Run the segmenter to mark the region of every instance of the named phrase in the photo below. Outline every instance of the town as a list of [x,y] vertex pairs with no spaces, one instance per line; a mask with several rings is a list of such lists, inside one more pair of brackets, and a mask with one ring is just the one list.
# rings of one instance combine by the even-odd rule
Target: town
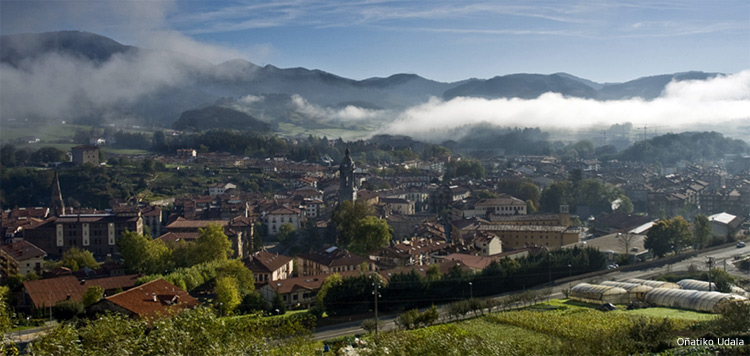
[[[556,286],[559,282],[671,259],[676,261],[705,249],[730,246],[740,248],[750,228],[750,159],[741,155],[720,165],[680,164],[670,167],[639,161],[599,160],[585,141],[570,145],[575,157],[555,155],[463,156],[439,145],[420,143],[404,137],[383,135],[357,143],[311,137],[278,141],[279,153],[263,158],[259,152],[246,155],[174,146],[181,139],[157,131],[152,138],[154,154],[115,154],[101,137],[71,148],[70,153],[46,147],[46,155],[29,155],[11,145],[3,145],[4,199],[8,202],[19,187],[7,187],[25,173],[32,185],[24,196],[48,198],[47,204],[16,205],[2,212],[3,243],[0,247],[0,263],[9,306],[25,321],[70,320],[112,311],[139,320],[163,319],[180,309],[210,306],[219,316],[274,315],[306,311],[302,324],[331,325],[352,319],[369,321],[375,311],[387,314],[522,291],[539,286]],[[673,306],[642,297],[652,288],[670,288],[639,279],[600,285],[580,284],[564,290],[565,295],[582,302],[623,304],[651,301],[652,305]],[[687,289],[727,291],[725,299],[745,298],[742,288],[726,286],[735,279],[726,273],[709,274],[706,286]],[[734,258],[720,261],[739,274],[750,272],[750,256],[744,250]],[[700,307],[684,304],[682,308],[720,314],[718,304]],[[434,324],[439,314],[424,317]],[[290,155],[309,157],[296,162]]]

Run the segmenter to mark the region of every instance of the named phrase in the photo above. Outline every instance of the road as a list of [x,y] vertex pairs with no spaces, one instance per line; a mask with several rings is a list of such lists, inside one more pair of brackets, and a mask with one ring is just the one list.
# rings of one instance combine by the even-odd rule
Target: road
[[[714,268],[725,268],[724,261],[726,261],[726,271],[732,275],[750,277],[749,273],[740,271],[731,263],[735,255],[750,253],[750,246],[739,248],[733,246],[723,248],[713,251],[701,253],[693,257],[671,264],[660,267],[625,272],[617,270],[601,275],[593,277],[585,277],[552,286],[551,298],[560,298],[564,296],[563,291],[580,282],[598,282],[608,280],[621,280],[629,278],[646,278],[670,272],[685,271],[692,265],[701,270],[706,270],[708,257],[712,257],[715,261]],[[340,324],[326,326],[317,329],[314,335],[314,340],[324,340],[349,335],[364,334],[365,330],[361,328],[362,319]],[[396,328],[394,320],[398,314],[380,315],[381,325],[381,330],[390,330]],[[447,305],[442,305],[439,309],[441,319],[448,316]],[[505,293],[494,297],[499,297],[511,293]],[[536,289],[546,288],[550,286],[541,286]]]

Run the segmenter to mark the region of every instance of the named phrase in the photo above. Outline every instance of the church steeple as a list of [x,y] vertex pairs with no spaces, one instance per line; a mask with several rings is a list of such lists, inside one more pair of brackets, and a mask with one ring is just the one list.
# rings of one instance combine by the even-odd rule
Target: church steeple
[[60,187],[58,171],[55,169],[54,179],[52,185],[51,199],[50,206],[50,210],[51,215],[56,216],[65,215],[65,210],[64,201],[63,201]]
[[345,155],[341,162],[339,169],[340,177],[339,203],[346,201],[355,201],[357,188],[354,179],[354,175],[355,165],[350,155],[348,147],[345,151]]

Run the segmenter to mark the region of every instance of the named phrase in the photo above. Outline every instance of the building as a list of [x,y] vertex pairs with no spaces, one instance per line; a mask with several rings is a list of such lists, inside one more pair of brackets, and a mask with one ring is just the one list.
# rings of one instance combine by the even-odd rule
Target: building
[[131,288],[136,285],[139,275],[125,275],[121,276],[80,280],[75,275],[67,275],[59,277],[53,278],[48,278],[32,281],[25,281],[23,284],[23,297],[19,302],[21,307],[28,307],[36,309],[43,309],[52,307],[57,303],[64,300],[74,300],[81,301],[88,288],[94,286],[100,287],[105,290],[105,294],[111,294],[118,290],[122,290]]
[[216,183],[209,185],[209,196],[215,196],[223,194],[225,194],[226,191],[230,189],[235,189],[238,187],[234,184],[230,183]]
[[252,237],[252,231],[253,227],[251,219],[242,217],[238,217],[230,220],[189,220],[179,217],[176,220],[166,226],[166,233],[158,238],[167,241],[175,237],[180,238],[178,235],[164,236],[170,233],[175,233],[182,234],[182,237],[188,237],[187,233],[192,233],[192,236],[200,235],[200,230],[206,228],[210,225],[217,225],[223,228],[225,234],[232,244],[232,248],[234,252],[234,257],[242,258],[245,252],[245,248],[249,243],[248,239]]
[[344,158],[343,158],[339,168],[340,179],[339,198],[339,203],[346,201],[355,201],[357,197],[357,187],[354,176],[355,165],[350,155],[349,149],[346,149]]
[[374,269],[374,264],[368,258],[350,253],[349,251],[334,246],[321,251],[315,251],[301,254],[297,256],[298,261],[299,275],[306,276],[341,272],[354,271],[368,271]]
[[500,238],[504,248],[518,249],[533,246],[544,246],[551,249],[558,248],[580,242],[581,233],[581,229],[562,226],[547,226],[525,225],[479,225],[478,230],[492,233]]
[[97,258],[102,259],[108,256],[117,256],[117,241],[125,231],[135,232],[139,234],[143,234],[143,220],[139,210],[133,212],[129,211],[100,214],[69,214],[56,217],[50,217],[42,222],[27,228],[24,232],[24,239],[44,250],[50,256],[59,257],[66,251],[73,247],[90,251]]
[[482,199],[471,197],[455,203],[451,206],[452,210],[452,219],[455,220],[463,218],[477,217],[486,217],[491,214],[496,215],[525,215],[527,212],[527,207],[525,202],[517,198],[507,195],[498,198]]
[[99,165],[99,147],[91,145],[80,145],[71,148],[72,160],[75,165],[84,165],[86,164]]
[[735,216],[724,212],[724,213],[715,214],[708,217],[710,224],[711,228],[711,232],[713,236],[729,237],[734,236],[738,232],[741,225],[744,220],[742,217]]
[[25,276],[33,272],[37,275],[41,275],[46,253],[41,249],[27,241],[19,241],[13,243],[0,246],[0,271],[4,277],[15,275],[20,275]]
[[411,215],[415,214],[415,202],[400,198],[380,198],[379,200],[381,204],[384,204],[388,215],[394,214],[407,215]]
[[289,278],[292,275],[294,258],[288,256],[271,253],[261,250],[251,255],[245,263],[248,268],[253,272],[253,275],[257,283],[268,283]]
[[93,311],[98,312],[111,311],[121,313],[135,319],[141,319],[152,320],[157,318],[171,316],[185,309],[194,307],[199,304],[198,300],[188,294],[187,292],[163,279],[159,278],[122,292],[107,297],[89,308]]
[[280,226],[286,224],[291,224],[295,230],[300,230],[302,213],[299,209],[285,206],[281,206],[266,213],[264,218],[264,222],[267,227],[267,231],[268,235],[275,235],[279,233]]

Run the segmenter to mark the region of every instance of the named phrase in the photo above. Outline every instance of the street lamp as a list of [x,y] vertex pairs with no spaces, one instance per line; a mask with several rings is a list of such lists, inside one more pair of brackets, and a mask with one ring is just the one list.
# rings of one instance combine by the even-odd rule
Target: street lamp
[[470,299],[473,299],[473,283],[471,282],[468,283],[470,287]]

